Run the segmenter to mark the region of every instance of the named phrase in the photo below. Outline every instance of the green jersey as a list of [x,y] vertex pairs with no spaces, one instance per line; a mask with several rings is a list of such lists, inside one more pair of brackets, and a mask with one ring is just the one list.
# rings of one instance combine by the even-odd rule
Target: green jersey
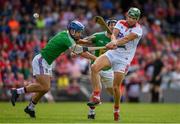
[[[100,47],[100,46],[104,46],[112,40],[106,36],[106,32],[99,32],[92,35],[95,36],[92,40],[92,42],[95,46]],[[102,49],[100,50],[96,50],[94,54],[97,58],[98,57],[106,52],[108,50]],[[109,68],[105,68],[102,70],[108,70],[111,68],[107,67]]]
[[54,60],[62,53],[66,51],[68,49],[75,44],[75,42],[71,37],[68,32],[69,31],[63,31],[61,32],[60,32],[53,37],[52,38],[45,47],[45,48],[42,49],[41,52],[42,57],[46,60],[49,65],[51,65]]

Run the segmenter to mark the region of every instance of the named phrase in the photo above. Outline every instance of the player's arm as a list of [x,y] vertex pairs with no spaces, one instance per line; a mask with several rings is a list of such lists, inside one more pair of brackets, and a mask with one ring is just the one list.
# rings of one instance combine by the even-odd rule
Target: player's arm
[[119,22],[117,22],[113,30],[113,32],[111,36],[111,43],[110,41],[107,45],[106,43],[106,47],[109,49],[113,49],[117,48],[117,46],[114,41],[116,41],[119,33],[120,33],[120,28],[118,27],[122,27],[121,26]]
[[77,45],[76,45],[71,48],[72,49],[68,51],[72,52],[69,54],[73,57],[77,56],[78,55],[82,56],[83,57],[94,61],[96,58],[96,56],[87,51],[88,49],[88,47]]
[[138,35],[134,33],[131,33],[119,39],[115,39],[108,43],[106,46],[108,49],[114,49],[118,47],[116,46],[121,46],[129,42],[129,41],[133,41],[134,39],[138,38]]
[[131,33],[127,35],[122,38],[114,40],[111,42],[115,42],[116,45],[119,46],[123,45],[129,42],[130,41],[132,41],[136,39],[137,37],[138,39],[138,35],[134,33]]
[[119,29],[115,28],[114,27],[113,32],[111,36],[111,40],[116,40],[119,33],[120,32]]
[[76,54],[80,54],[87,51],[93,51],[97,50],[106,49],[106,47],[105,46],[99,47],[89,47],[83,46],[76,44],[73,45],[68,49],[72,50],[70,51]]
[[79,44],[87,45],[91,45],[92,44],[92,40],[96,37],[93,35],[89,36],[88,36],[82,39],[80,39],[76,42]]
[[[97,37],[94,35],[90,35],[92,36],[88,36],[83,39],[80,39],[78,43],[81,44],[89,45],[93,45],[93,40]],[[94,61],[97,57],[89,52],[87,51],[82,53],[79,55],[85,58],[88,59],[89,59]]]
[[122,20],[118,21],[114,27],[113,32],[111,36],[111,40],[116,40],[118,36],[118,35],[120,32],[122,26],[120,22]]
[[97,57],[89,52],[84,52],[79,55],[87,59],[94,60],[92,61],[96,60]]
[[[90,60],[95,61],[97,57],[89,52],[85,51],[87,52],[80,53],[79,55],[83,57],[83,58],[90,59]],[[77,56],[78,54],[77,54],[73,52],[72,52],[69,54],[73,57]]]
[[90,45],[91,43],[91,41],[84,39],[80,39],[75,43],[82,45]]

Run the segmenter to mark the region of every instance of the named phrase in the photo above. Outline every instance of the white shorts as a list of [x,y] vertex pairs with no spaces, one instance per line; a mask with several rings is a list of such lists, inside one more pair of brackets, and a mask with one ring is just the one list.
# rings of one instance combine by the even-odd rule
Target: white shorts
[[119,72],[127,74],[126,73],[128,72],[129,64],[120,60],[119,56],[114,55],[111,51],[107,51],[105,54],[109,60],[111,64],[112,70],[115,72]]
[[46,61],[41,55],[42,54],[39,54],[37,55],[33,58],[32,65],[33,73],[34,77],[36,75],[48,75],[52,76],[52,63],[50,66]]
[[112,88],[113,86],[113,81],[114,75],[112,70],[110,69],[111,70],[104,71],[100,71],[100,74],[101,82],[104,86],[106,88]]

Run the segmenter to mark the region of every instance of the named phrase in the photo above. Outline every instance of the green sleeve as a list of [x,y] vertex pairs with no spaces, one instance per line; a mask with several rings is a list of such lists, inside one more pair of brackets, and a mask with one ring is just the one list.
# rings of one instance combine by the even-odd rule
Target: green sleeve
[[97,36],[98,35],[94,34],[91,36],[95,36],[95,37],[91,39],[91,40],[94,45],[97,41]]

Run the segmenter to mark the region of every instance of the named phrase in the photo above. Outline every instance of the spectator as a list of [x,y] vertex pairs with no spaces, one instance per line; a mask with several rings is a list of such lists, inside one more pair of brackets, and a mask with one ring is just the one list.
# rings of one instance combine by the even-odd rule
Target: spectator
[[158,102],[159,100],[159,94],[160,90],[159,88],[161,81],[161,77],[160,75],[163,67],[163,63],[161,59],[161,53],[159,50],[156,54],[156,58],[154,62],[153,63],[153,68],[154,68],[152,77],[151,81],[152,85],[152,92],[151,90],[152,96],[152,102]]

